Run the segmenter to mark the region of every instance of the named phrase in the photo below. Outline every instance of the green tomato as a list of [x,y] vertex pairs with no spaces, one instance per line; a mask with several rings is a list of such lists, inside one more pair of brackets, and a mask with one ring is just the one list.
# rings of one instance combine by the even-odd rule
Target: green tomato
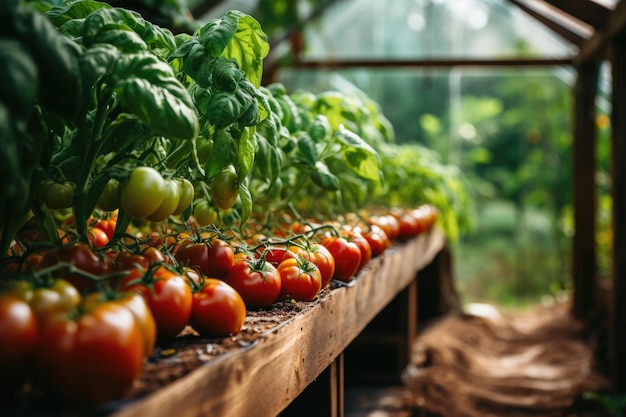
[[120,204],[119,193],[118,191],[119,183],[116,179],[111,178],[108,182],[103,191],[98,199],[96,204],[98,208],[104,211],[113,211],[119,208]]
[[175,179],[165,179],[164,182],[165,187],[164,192],[164,197],[163,201],[157,210],[153,213],[147,216],[147,220],[154,222],[159,222],[164,220],[174,213],[174,211],[178,206],[180,199],[179,187]]
[[71,207],[74,197],[74,187],[73,183],[66,181],[62,183],[58,183],[51,179],[45,179],[39,186],[37,190],[37,195],[40,201],[44,203],[51,210],[61,209]]
[[218,208],[224,210],[232,208],[238,196],[239,188],[238,176],[235,170],[234,166],[230,165],[222,170],[213,180],[211,183],[211,192],[213,201]]
[[178,188],[180,198],[178,204],[176,208],[172,214],[177,215],[181,213],[190,206],[193,200],[194,196],[194,188],[191,182],[185,178],[181,178],[176,180]]
[[165,199],[165,182],[160,173],[153,168],[145,166],[134,168],[127,180],[121,185],[120,196],[120,200],[121,206],[126,213],[132,217],[137,218],[145,218],[156,212]]
[[194,203],[193,215],[197,223],[200,227],[204,227],[217,222],[218,218],[217,212],[213,206],[207,201],[203,199],[204,200],[199,200]]

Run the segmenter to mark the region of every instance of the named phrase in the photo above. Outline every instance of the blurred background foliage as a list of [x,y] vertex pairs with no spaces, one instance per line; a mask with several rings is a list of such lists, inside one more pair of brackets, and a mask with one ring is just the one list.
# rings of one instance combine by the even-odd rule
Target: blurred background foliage
[[[355,58],[388,60],[434,58],[568,57],[572,55],[572,47],[504,0],[321,0],[230,0],[221,2],[201,0],[133,0],[146,3],[160,3],[156,10],[174,2],[175,16],[191,16],[186,10],[203,12],[192,17],[199,21],[220,17],[228,9],[238,9],[257,18],[271,40],[272,52],[268,59],[272,80],[282,82],[291,92],[301,88],[317,93],[330,89],[348,93],[361,91],[378,103],[394,128],[396,142],[407,147],[389,158],[414,158],[416,168],[408,182],[392,198],[412,200],[445,188],[446,193],[467,182],[473,204],[469,204],[463,194],[444,196],[462,219],[453,251],[458,288],[465,302],[490,302],[513,307],[523,307],[568,296],[570,288],[570,257],[573,231],[571,200],[572,177],[571,158],[574,70],[566,67],[482,68],[417,68],[300,69],[291,65],[299,59],[327,61]],[[602,70],[598,108],[598,242],[599,274],[608,277],[610,248],[609,139],[610,124],[606,96],[608,77]],[[441,168],[436,179],[431,181],[419,169],[431,162]],[[189,21],[181,27],[194,27]]]

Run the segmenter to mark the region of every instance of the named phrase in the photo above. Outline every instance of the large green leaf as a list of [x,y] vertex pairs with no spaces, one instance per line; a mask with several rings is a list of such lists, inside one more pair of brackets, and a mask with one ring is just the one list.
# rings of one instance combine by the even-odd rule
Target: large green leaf
[[121,55],[115,63],[112,72],[114,79],[113,89],[125,109],[138,116],[160,135],[173,138],[188,139],[195,138],[199,132],[199,122],[195,107],[188,92],[175,76],[171,67],[149,52]]
[[341,153],[344,160],[347,164],[347,167],[360,176],[364,178],[376,181],[382,180],[381,165],[380,157],[376,151],[361,138],[353,132],[340,126],[339,130],[335,133],[335,137],[342,143]]

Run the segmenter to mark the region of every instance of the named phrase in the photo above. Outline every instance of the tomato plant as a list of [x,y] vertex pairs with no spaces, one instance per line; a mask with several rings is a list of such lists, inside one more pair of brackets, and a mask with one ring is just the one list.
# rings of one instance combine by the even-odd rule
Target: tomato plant
[[243,326],[246,316],[246,306],[244,301],[238,292],[231,286],[222,280],[213,278],[205,278],[200,288],[193,293],[193,297],[192,310],[190,320],[191,327],[203,337],[225,337],[232,334],[236,334],[240,332]]
[[342,236],[327,236],[322,239],[321,244],[326,247],[333,257],[335,261],[335,270],[333,278],[343,282],[348,282],[352,281],[361,263],[361,251],[357,244],[348,240]]
[[161,174],[152,167],[145,166],[141,166],[134,169],[131,173],[127,181],[121,184],[120,200],[121,206],[126,213],[132,217],[137,218],[144,218],[156,212],[165,199],[165,182]]
[[249,260],[245,259],[237,261],[230,270],[225,281],[234,288],[240,294],[248,308],[255,309],[261,309],[268,308],[277,301],[281,291],[281,278],[275,266],[262,259],[256,260]]
[[281,290],[279,299],[291,298],[297,301],[313,301],[322,287],[322,279],[319,268],[313,263],[302,257],[292,257],[284,260],[280,263],[277,269],[280,275],[281,281]]

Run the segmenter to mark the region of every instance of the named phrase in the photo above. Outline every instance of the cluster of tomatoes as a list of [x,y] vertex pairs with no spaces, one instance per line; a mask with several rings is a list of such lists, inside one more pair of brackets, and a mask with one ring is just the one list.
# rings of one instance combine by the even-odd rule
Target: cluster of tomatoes
[[5,263],[0,285],[0,394],[12,396],[28,382],[75,404],[93,404],[120,398],[128,391],[140,373],[143,363],[158,341],[175,338],[188,327],[202,337],[219,338],[240,333],[248,310],[267,309],[279,302],[313,301],[332,280],[349,282],[374,258],[389,248],[393,240],[410,238],[432,226],[438,212],[431,206],[424,206],[412,211],[374,216],[352,228],[329,224],[291,223],[288,233],[277,231],[269,237],[257,233],[248,238],[226,235],[215,227],[169,234],[152,235],[145,239],[133,239],[129,236],[114,244],[111,235],[115,229],[115,219],[103,220],[90,227],[105,234],[101,241],[92,238],[89,244],[70,240],[35,250],[22,242]]

